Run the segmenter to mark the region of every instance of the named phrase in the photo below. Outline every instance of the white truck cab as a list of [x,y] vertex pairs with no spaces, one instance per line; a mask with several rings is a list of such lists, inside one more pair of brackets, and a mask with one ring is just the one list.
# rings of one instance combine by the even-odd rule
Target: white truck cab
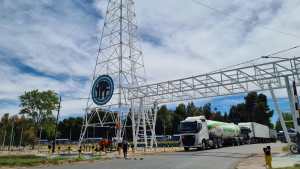
[[180,127],[181,143],[185,150],[187,150],[190,148],[198,148],[198,149],[206,147],[205,146],[205,145],[209,139],[209,134],[208,130],[207,121],[205,117],[203,116],[197,116],[195,117],[188,117],[180,123]]
[[204,149],[208,147],[211,148],[221,148],[224,144],[231,145],[240,145],[240,129],[238,125],[232,123],[228,123],[219,121],[208,120],[203,116],[198,116],[194,117],[188,117],[180,123],[181,144],[186,151],[190,148],[196,148],[200,149],[200,148]]

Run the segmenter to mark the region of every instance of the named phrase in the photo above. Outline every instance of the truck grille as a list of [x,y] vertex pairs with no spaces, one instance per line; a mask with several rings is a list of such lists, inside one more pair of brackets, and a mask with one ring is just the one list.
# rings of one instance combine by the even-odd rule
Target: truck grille
[[195,136],[193,135],[184,135],[186,136],[182,136],[182,140],[183,146],[193,146],[195,143]]

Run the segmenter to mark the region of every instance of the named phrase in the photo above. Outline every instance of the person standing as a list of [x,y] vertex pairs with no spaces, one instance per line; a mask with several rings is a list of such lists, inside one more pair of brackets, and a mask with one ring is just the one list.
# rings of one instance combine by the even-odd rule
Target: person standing
[[120,158],[121,156],[121,150],[123,145],[124,144],[120,142],[117,144],[117,148],[119,156]]
[[123,153],[124,155],[124,159],[127,159],[128,148],[128,144],[127,140],[124,139],[122,143]]

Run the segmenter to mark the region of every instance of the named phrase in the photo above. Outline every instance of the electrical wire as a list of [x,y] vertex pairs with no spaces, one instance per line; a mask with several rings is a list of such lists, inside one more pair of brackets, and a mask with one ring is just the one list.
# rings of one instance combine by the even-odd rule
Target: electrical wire
[[224,67],[208,73],[213,73],[222,71],[226,70],[230,68],[232,68],[243,65],[250,63],[254,63],[253,62],[263,58],[260,57],[256,57],[256,58],[249,60],[236,64]]
[[[236,67],[239,66],[247,64],[252,63],[261,59],[263,59],[273,56],[283,53],[299,48],[300,48],[300,45],[296,45],[298,46],[295,46],[291,48],[280,50],[270,54],[257,57],[253,59],[249,60],[236,64],[224,67],[211,72],[209,73],[213,73],[226,70],[230,68],[231,69]],[[288,59],[290,58],[285,58]]]
[[[226,12],[219,9],[213,7],[198,0],[190,0],[193,2],[201,6],[211,10],[217,13],[219,13],[225,16],[231,17],[232,18],[238,21],[242,22],[244,23],[249,21],[247,20],[239,17],[233,16],[229,16]],[[297,39],[300,39],[300,36],[298,35],[297,35],[290,33],[284,32],[280,30],[272,28],[262,25],[261,29],[263,29],[271,31],[284,35]]]
[[277,55],[283,53],[288,52],[288,51],[296,49],[300,47],[300,45],[287,49],[281,50],[277,52],[264,56],[261,57],[264,58],[265,56],[265,58]]

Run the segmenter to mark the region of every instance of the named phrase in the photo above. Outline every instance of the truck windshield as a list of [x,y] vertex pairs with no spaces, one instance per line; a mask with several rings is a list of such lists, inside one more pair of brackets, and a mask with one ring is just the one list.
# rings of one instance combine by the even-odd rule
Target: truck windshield
[[182,122],[180,125],[180,132],[183,133],[195,133],[200,131],[201,129],[201,124],[197,124],[197,122]]

